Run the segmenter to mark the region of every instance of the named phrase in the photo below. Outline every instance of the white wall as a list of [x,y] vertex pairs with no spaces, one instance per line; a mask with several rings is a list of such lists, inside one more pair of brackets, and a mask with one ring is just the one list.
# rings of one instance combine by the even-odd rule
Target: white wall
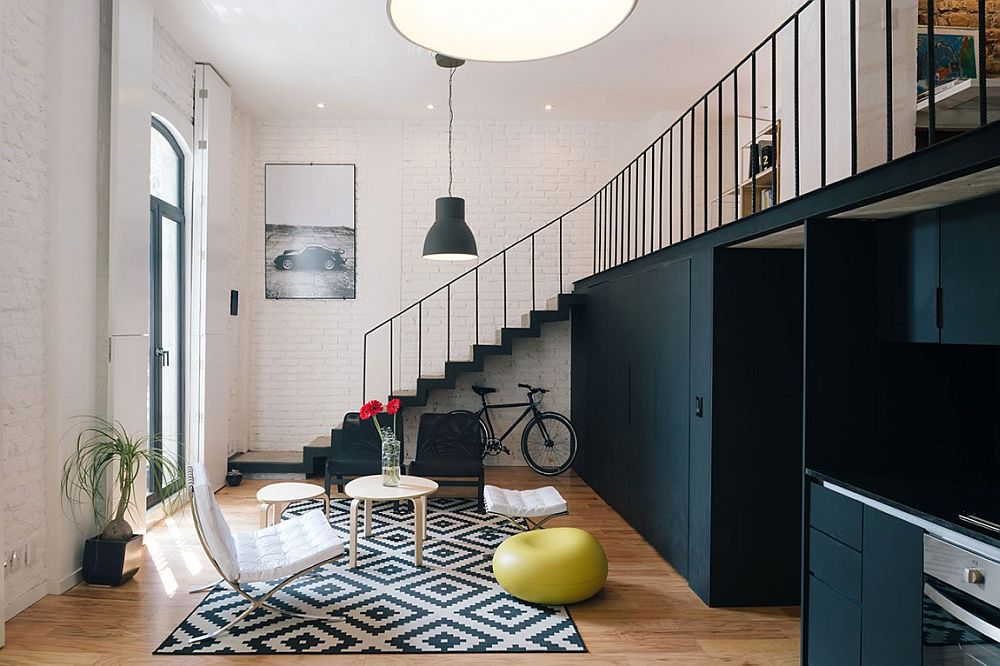
[[[434,198],[447,194],[446,127],[440,122],[369,123],[361,122],[260,121],[255,125],[252,140],[252,206],[242,228],[248,245],[245,299],[241,299],[241,317],[250,317],[247,420],[249,424],[246,446],[259,450],[294,450],[322,434],[361,404],[361,353],[365,331],[472,265],[467,263],[437,264],[420,258],[424,234],[433,219]],[[476,234],[482,259],[585,199],[618,167],[623,141],[633,145],[640,127],[630,123],[483,122],[456,123],[455,195],[467,198],[468,219]],[[263,291],[263,225],[264,165],[271,162],[357,163],[358,299],[342,301],[265,301]],[[508,388],[520,381],[534,381],[553,389],[549,403],[568,412],[569,326],[546,326],[546,340],[521,342],[514,367],[492,362],[484,379]],[[591,269],[592,212],[588,207],[564,221],[565,287]],[[531,307],[528,243],[509,256],[508,322],[514,326]],[[558,292],[557,227],[553,226],[536,244],[538,307]],[[469,289],[453,291],[453,359],[467,353],[474,333]],[[444,326],[434,327],[444,311],[442,303],[437,312],[431,303],[424,312],[424,374],[442,372]],[[492,338],[501,324],[502,290],[484,268],[481,285],[481,340]],[[416,374],[415,321],[404,321],[394,368],[397,389],[412,386]],[[388,394],[388,337],[370,338],[368,398]],[[468,405],[474,394],[464,391],[434,397],[440,401],[453,394],[456,405]]]
[[43,334],[46,315],[46,276],[49,262],[48,197],[49,156],[46,142],[47,126],[46,109],[51,96],[46,76],[51,40],[48,30],[50,15],[48,3],[35,0],[4,0],[0,5],[0,92],[0,172],[2,197],[0,201],[0,393],[0,441],[5,444],[1,502],[6,551],[33,548],[36,556],[27,564],[6,572],[7,614],[18,611],[27,595],[35,595],[45,581],[45,540],[42,528],[45,513],[46,371],[47,354]]

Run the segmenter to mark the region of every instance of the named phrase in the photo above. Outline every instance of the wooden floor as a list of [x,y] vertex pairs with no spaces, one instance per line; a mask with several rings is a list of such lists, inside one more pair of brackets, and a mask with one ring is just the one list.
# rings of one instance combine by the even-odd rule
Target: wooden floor
[[[156,525],[146,537],[145,565],[135,579],[116,589],[103,589],[80,585],[64,595],[45,598],[7,623],[7,646],[0,650],[0,664],[55,664],[60,665],[173,663],[314,664],[329,661],[345,665],[464,663],[479,664],[798,664],[799,632],[798,608],[708,609],[664,560],[582,481],[571,473],[549,481],[524,468],[489,468],[487,482],[517,489],[553,483],[566,497],[572,513],[549,524],[582,527],[594,534],[607,552],[611,568],[606,586],[595,598],[569,608],[590,653],[582,655],[403,655],[155,657],[150,653],[197,604],[203,595],[186,593],[190,586],[212,580],[215,576],[203,554],[187,513]],[[254,494],[264,481],[247,481],[237,488],[224,488],[218,495],[223,510],[235,530],[255,528],[258,517]]]

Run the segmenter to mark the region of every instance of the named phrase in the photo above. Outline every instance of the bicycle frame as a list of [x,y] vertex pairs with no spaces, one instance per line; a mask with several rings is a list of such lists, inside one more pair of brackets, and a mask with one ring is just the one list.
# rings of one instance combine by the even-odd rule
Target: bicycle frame
[[[530,398],[528,402],[495,404],[489,404],[485,396],[481,396],[482,406],[476,413],[487,426],[489,438],[503,442],[524,419],[530,414],[536,418],[542,413],[538,408],[540,401],[536,401]],[[498,439],[489,413],[492,410],[519,408],[526,408],[521,414],[506,430]],[[548,434],[543,423],[540,419],[538,424],[544,438],[548,441]]]

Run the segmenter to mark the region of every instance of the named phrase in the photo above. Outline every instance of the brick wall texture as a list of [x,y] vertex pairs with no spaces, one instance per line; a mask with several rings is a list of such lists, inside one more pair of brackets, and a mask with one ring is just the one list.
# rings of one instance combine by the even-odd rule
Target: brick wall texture
[[[380,164],[370,157],[370,142],[384,141],[385,126],[365,122],[258,121],[253,132],[251,211],[243,228],[248,242],[248,292],[252,301],[248,398],[249,448],[260,450],[294,450],[324,432],[361,403],[362,347],[365,330],[471,267],[472,263],[429,262],[420,257],[424,234],[433,219],[434,199],[447,193],[447,139],[443,123],[409,121],[390,129],[401,137],[402,191],[387,191],[380,183]],[[485,258],[585,199],[612,173],[615,144],[638,131],[632,123],[538,122],[480,122],[456,122],[454,195],[467,199],[467,219],[476,233],[481,258]],[[344,301],[265,301],[263,293],[263,227],[264,165],[271,162],[357,163],[357,299]],[[466,389],[473,380],[493,382],[509,398],[517,395],[516,382],[536,383],[552,390],[547,401],[551,408],[569,412],[569,326],[551,323],[542,339],[518,342],[515,358],[491,360],[482,376],[462,378],[461,390],[433,395],[433,410],[473,406],[476,396]],[[586,207],[563,221],[564,257],[563,271],[565,287],[590,270],[592,210]],[[526,241],[508,255],[508,322],[514,326],[531,308],[531,243]],[[440,374],[445,355],[447,301],[438,297],[423,308],[422,361],[424,374]],[[475,335],[474,282],[465,279],[452,290],[452,358],[467,357]],[[480,338],[492,341],[503,320],[502,262],[498,259],[480,272]],[[558,223],[535,239],[537,307],[559,291]],[[416,376],[416,311],[394,328],[394,389],[413,388]],[[385,234],[400,234],[399,283],[389,284],[370,270],[371,257],[380,251]],[[373,197],[400,197],[401,219],[379,219],[368,213]],[[369,342],[369,361],[388,354],[388,335],[373,335]],[[395,290],[392,309],[372,307],[372,290]],[[418,413],[415,409],[406,417],[408,449],[415,441]],[[387,382],[369,376],[369,385],[387,389]],[[368,398],[381,397],[370,389]]]
[[0,437],[3,477],[0,487],[0,518],[3,522],[5,547],[8,552],[29,546],[35,551],[29,565],[9,572],[6,577],[6,599],[11,600],[44,580],[45,539],[39,528],[45,514],[44,455],[46,427],[44,406],[46,401],[44,328],[47,251],[47,179],[49,166],[46,127],[47,3],[34,0],[1,0],[0,7],[0,92],[3,111],[0,117],[0,321]]
[[153,29],[153,86],[153,91],[164,99],[193,124],[194,96],[195,62],[163,27],[159,22],[154,20]]

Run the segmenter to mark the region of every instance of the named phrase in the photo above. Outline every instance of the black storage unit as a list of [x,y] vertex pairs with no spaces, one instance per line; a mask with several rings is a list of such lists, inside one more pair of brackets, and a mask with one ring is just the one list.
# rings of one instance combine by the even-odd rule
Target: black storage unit
[[878,334],[880,340],[898,342],[939,342],[949,344],[1000,345],[1000,271],[996,271],[996,259],[1000,254],[1000,221],[996,212],[1000,206],[1000,197],[992,196],[877,223],[877,255]]
[[814,483],[809,483],[808,535],[806,540],[807,590],[803,613],[803,661],[811,666],[910,666],[921,662],[923,533],[920,528]]
[[581,448],[575,470],[655,547],[710,605],[798,604],[801,454],[802,252],[795,250],[717,249],[590,286],[586,312],[573,320],[573,407]]

